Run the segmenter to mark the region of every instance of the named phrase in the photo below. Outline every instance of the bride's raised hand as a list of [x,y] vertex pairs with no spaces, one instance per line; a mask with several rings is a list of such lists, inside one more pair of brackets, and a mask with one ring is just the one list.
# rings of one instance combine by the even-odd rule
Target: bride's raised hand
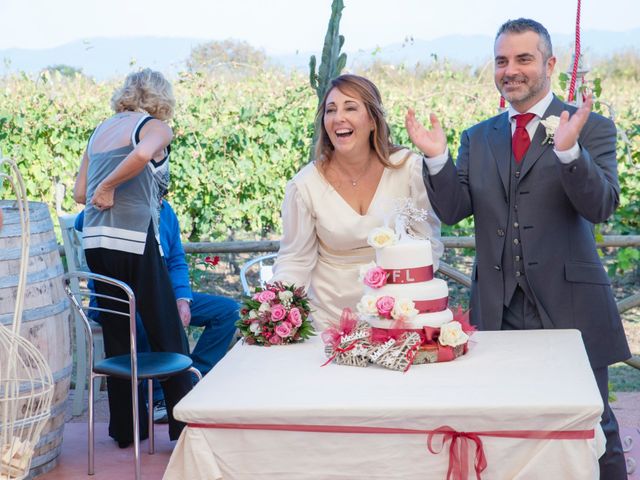
[[427,130],[424,125],[416,119],[415,111],[409,108],[405,118],[405,125],[410,139],[416,147],[422,151],[428,157],[434,157],[442,154],[446,151],[447,143],[446,136],[442,127],[435,114],[431,113],[430,115],[431,129]]

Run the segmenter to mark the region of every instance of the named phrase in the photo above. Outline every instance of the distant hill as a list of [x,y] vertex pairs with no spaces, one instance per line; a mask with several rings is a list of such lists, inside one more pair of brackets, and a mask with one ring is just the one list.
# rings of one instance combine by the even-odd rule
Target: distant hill
[[[101,80],[124,75],[132,69],[132,65],[150,67],[160,70],[171,76],[183,69],[192,47],[209,40],[196,38],[136,37],[132,38],[95,38],[74,42],[50,49],[29,50],[25,49],[10,49],[0,50],[0,60],[4,60],[5,69],[0,68],[0,75],[9,71],[23,71],[34,74],[47,66],[63,64],[82,69],[84,73]],[[413,65],[417,63],[426,64],[437,58],[441,60],[446,58],[459,63],[478,65],[490,60],[492,56],[493,37],[478,35],[471,36],[452,35],[427,41],[418,39],[406,44],[394,44],[356,51],[348,51],[348,37],[346,43],[349,65],[365,66],[377,59],[387,63]],[[624,32],[594,31],[582,31],[581,42],[588,58],[601,58],[616,52],[638,47],[640,43],[640,28]],[[269,56],[272,63],[288,69],[307,70],[310,55],[317,52],[297,52],[289,54]],[[573,43],[573,35],[552,35],[554,46],[559,49],[569,49]]]
[[184,69],[184,65],[193,47],[205,41],[201,39],[183,38],[127,37],[123,38],[94,38],[70,43],[50,49],[14,49],[0,50],[0,60],[4,60],[5,66],[9,60],[9,71],[24,71],[30,73],[38,72],[48,66],[63,64],[82,69],[83,73],[101,80],[125,75],[132,70],[131,63],[135,61],[135,65],[153,68],[171,74]]

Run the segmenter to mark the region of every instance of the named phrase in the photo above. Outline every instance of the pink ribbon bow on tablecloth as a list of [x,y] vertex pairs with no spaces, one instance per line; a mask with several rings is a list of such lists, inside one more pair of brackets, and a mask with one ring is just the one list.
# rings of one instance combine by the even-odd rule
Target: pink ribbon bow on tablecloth
[[[430,432],[427,438],[427,447],[430,452],[434,454],[440,453],[443,449],[447,441],[450,441],[449,452],[449,462],[446,480],[468,480],[468,474],[469,442],[472,441],[475,445],[475,457],[474,466],[477,480],[481,480],[480,474],[487,468],[487,462],[482,442],[478,434],[471,432],[459,432],[448,426],[442,426]],[[442,444],[437,451],[433,446],[433,440],[435,435],[442,435]]]

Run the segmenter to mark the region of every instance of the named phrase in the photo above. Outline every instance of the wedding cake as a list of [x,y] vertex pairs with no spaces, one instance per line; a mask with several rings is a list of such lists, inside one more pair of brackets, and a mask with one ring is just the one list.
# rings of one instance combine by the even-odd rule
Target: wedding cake
[[428,212],[417,209],[408,201],[396,209],[395,229],[387,226],[375,228],[368,234],[368,242],[375,250],[375,260],[361,269],[361,279],[364,284],[363,295],[356,306],[356,315],[349,309],[344,309],[339,324],[324,331],[322,337],[326,345],[325,350],[330,362],[346,365],[363,366],[374,364],[396,370],[405,371],[413,364],[444,362],[453,360],[467,353],[469,336],[474,330],[460,310],[455,316],[449,306],[449,290],[446,281],[434,277],[434,264],[430,239],[414,234],[413,224],[424,221]]

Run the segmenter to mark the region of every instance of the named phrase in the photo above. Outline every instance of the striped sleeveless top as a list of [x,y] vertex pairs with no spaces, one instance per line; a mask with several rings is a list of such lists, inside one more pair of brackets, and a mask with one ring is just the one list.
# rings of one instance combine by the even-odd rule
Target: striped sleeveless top
[[[159,161],[152,159],[138,175],[116,187],[114,194],[114,204],[112,208],[101,211],[94,207],[90,202],[98,185],[130,154],[139,142],[141,129],[152,117],[144,113],[131,129],[129,144],[119,147],[115,141],[112,149],[108,147],[100,152],[93,152],[96,138],[101,136],[104,123],[98,126],[90,138],[87,149],[89,161],[87,175],[87,199],[83,232],[83,249],[104,248],[142,255],[144,252],[149,224],[153,223],[153,229],[161,255],[163,254],[159,236],[159,216],[161,195],[167,188],[169,177],[169,147],[165,150],[163,158]],[[112,122],[123,122],[115,118]]]

